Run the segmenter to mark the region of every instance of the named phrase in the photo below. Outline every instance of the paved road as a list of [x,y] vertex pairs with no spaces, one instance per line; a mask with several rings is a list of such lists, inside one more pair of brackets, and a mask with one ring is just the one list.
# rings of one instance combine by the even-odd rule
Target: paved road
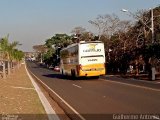
[[95,79],[90,79],[82,78],[78,80],[71,80],[67,78],[52,70],[49,70],[45,68],[43,68],[34,63],[28,61],[27,66],[28,64],[28,69],[40,79],[55,92],[82,116],[82,119],[94,119],[92,118],[99,120],[100,117],[104,116],[105,117],[101,119],[108,117],[104,115],[108,115],[121,113],[128,114],[142,114],[140,113],[146,114],[144,113],[151,114],[160,114],[160,90],[158,86],[160,86],[160,84],[154,84],[147,82],[141,82],[132,80],[128,81],[129,80],[124,80],[124,82],[119,78],[114,77],[110,78],[111,77],[107,77],[104,79],[100,78],[99,80]]

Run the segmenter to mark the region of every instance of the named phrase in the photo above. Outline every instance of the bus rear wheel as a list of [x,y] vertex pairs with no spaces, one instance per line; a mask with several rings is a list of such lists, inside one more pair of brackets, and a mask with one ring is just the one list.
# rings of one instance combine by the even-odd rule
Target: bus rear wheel
[[61,73],[63,76],[64,74],[63,69],[62,68]]
[[73,79],[76,77],[75,70],[73,69],[71,69],[71,75]]

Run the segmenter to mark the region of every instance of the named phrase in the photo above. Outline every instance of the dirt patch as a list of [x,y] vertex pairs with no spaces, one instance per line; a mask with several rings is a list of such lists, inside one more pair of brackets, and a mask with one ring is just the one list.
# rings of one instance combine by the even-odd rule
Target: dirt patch
[[16,118],[16,117],[24,119],[36,120],[47,120],[48,118],[45,111],[37,94],[29,78],[26,73],[24,64],[22,66],[9,76],[5,79],[0,79],[0,114],[2,115],[0,118],[3,117],[11,117]]

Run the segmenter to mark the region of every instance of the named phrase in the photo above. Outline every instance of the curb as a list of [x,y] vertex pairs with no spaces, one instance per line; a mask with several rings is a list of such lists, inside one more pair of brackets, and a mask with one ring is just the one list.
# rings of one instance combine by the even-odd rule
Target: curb
[[25,63],[25,67],[27,74],[31,81],[36,91],[43,106],[48,116],[48,119],[51,120],[60,120],[58,116],[56,114],[56,112],[55,112],[46,98],[43,93],[38,86],[32,77],[29,73],[26,67],[26,65]]

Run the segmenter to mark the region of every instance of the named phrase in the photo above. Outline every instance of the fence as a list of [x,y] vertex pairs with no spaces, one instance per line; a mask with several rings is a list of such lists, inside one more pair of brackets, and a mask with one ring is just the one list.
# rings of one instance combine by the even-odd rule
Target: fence
[[4,79],[8,76],[6,75],[9,75],[11,71],[12,73],[17,66],[18,68],[18,63],[17,62],[13,62],[5,60],[0,60],[0,72],[1,78],[5,78]]

